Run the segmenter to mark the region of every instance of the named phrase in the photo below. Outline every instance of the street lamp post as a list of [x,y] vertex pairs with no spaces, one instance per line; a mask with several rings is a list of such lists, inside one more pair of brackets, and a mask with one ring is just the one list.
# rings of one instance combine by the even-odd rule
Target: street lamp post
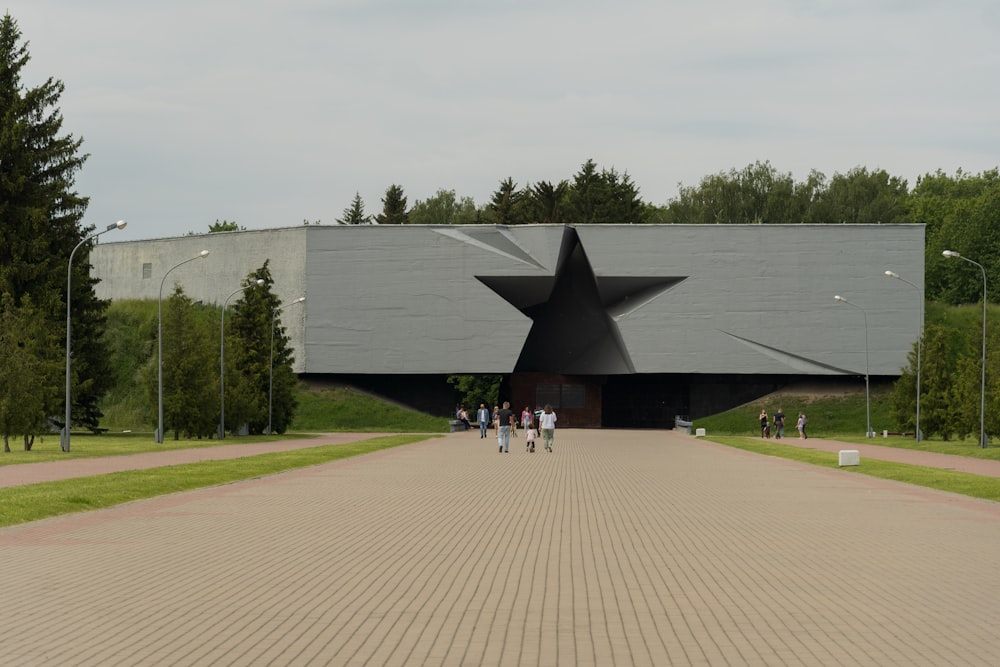
[[865,310],[860,306],[852,302],[841,296],[837,295],[834,298],[836,301],[850,305],[860,310],[863,314],[865,331],[865,343],[866,365],[865,379],[866,387],[866,410],[867,426],[866,437],[870,438],[875,437],[871,427],[870,408],[869,368],[869,353],[868,330],[867,315]]
[[165,272],[160,286],[158,300],[158,328],[157,332],[158,348],[158,426],[155,435],[155,443],[162,443],[164,438],[163,393],[163,366],[162,361],[163,357],[162,344],[162,292],[167,276],[171,272],[175,269],[189,262],[208,256],[209,250],[202,250],[199,254],[183,261],[173,266]]
[[269,436],[272,432],[273,391],[273,344],[276,319],[279,312],[291,306],[301,303],[305,301],[305,297],[301,297],[290,303],[275,309],[272,313],[272,321],[270,341],[269,368],[269,381],[268,422],[267,433]]
[[120,220],[109,225],[105,229],[90,235],[85,238],[75,246],[70,255],[68,263],[67,276],[66,309],[66,341],[65,360],[66,364],[65,407],[64,425],[61,434],[61,440],[60,445],[63,452],[70,452],[71,408],[71,298],[72,264],[75,253],[80,247],[89,241],[111,230],[125,228],[127,221]]
[[225,368],[224,355],[224,325],[225,313],[230,299],[237,294],[240,293],[253,286],[263,286],[265,282],[262,278],[257,280],[247,285],[236,290],[226,297],[222,308],[220,330],[220,419],[218,431],[218,437],[221,441],[225,436],[224,397],[225,393],[224,386],[224,372]]
[[987,282],[985,269],[983,265],[968,258],[955,251],[948,250],[944,250],[942,254],[947,258],[958,258],[977,266],[982,271],[983,287],[983,314],[982,337],[981,378],[980,434],[980,444],[982,448],[987,448],[987,436],[985,430],[985,385],[986,363],[987,323],[987,311],[986,307],[987,299]]
[[920,407],[921,385],[921,366],[924,300],[923,291],[919,286],[903,278],[891,270],[884,271],[885,276],[899,280],[911,286],[917,290],[919,298],[918,342],[917,355],[916,378],[916,411],[915,440],[918,442],[922,441],[922,435],[920,429]]

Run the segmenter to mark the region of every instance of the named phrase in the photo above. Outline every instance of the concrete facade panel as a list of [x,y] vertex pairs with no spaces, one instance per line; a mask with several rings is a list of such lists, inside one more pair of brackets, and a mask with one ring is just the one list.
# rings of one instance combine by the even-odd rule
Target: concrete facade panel
[[[873,375],[897,375],[919,330],[919,299],[915,290],[883,275],[888,268],[921,285],[924,271],[924,228],[919,225],[805,225],[683,226],[659,227],[579,226],[577,230],[596,275],[661,274],[686,277],[681,283],[617,322],[637,368],[670,373],[836,374],[865,372],[865,319],[867,315],[870,371]],[[865,311],[833,300],[838,293]]]
[[[883,275],[888,268],[918,285],[923,282],[924,228],[920,225],[761,225],[731,226],[538,225],[518,227],[476,226],[313,226],[98,245],[91,256],[103,298],[156,298],[163,270],[205,248],[213,254],[170,273],[193,298],[219,303],[269,257],[277,294],[286,302],[307,295],[301,314],[282,317],[296,349],[296,372],[323,374],[513,373],[539,310],[557,306],[547,302],[570,250],[581,247],[587,262],[575,261],[574,280],[591,283],[590,292],[615,303],[604,303],[611,333],[601,343],[602,367],[615,367],[617,348],[635,373],[814,375],[860,375],[865,373],[866,341],[871,375],[897,375],[920,329],[917,291]],[[573,332],[562,332],[563,344],[573,347]],[[142,264],[151,263],[151,277],[142,279]],[[857,306],[834,302],[837,293]]]

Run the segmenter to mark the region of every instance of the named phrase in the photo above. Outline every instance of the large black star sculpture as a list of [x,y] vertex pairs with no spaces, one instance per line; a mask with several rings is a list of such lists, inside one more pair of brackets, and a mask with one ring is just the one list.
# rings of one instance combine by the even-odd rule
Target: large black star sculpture
[[555,275],[536,277],[512,276],[477,276],[475,277],[534,321],[513,371],[588,375],[597,374],[632,374],[635,369],[617,326],[617,319],[635,310],[686,278],[682,277],[596,277],[575,229],[569,228],[563,239]]

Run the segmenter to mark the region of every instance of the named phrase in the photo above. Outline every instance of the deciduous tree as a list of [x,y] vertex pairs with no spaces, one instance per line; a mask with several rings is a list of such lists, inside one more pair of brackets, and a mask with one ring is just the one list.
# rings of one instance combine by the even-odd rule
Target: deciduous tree
[[481,220],[472,197],[466,197],[458,198],[454,190],[442,190],[426,200],[418,200],[410,212],[409,216],[411,224],[452,225],[473,224]]

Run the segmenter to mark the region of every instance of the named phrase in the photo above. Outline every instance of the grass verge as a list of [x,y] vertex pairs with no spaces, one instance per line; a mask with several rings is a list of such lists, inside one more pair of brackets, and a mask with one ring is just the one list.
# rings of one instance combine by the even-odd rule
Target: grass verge
[[862,445],[875,445],[900,449],[938,453],[987,460],[1000,460],[1000,447],[981,448],[973,439],[944,441],[939,439],[916,442],[913,437],[890,436],[886,439],[880,436],[873,438],[866,438],[862,435],[854,435],[835,434],[828,436],[824,434],[823,438]]
[[859,474],[921,486],[996,502],[1000,502],[1000,484],[996,478],[987,477],[954,471],[878,460],[868,458],[864,459],[861,466],[840,467],[836,453],[801,448],[758,439],[736,436],[715,436],[705,438],[716,443],[752,452],[830,468],[838,468],[848,473]]
[[231,436],[222,441],[215,439],[167,439],[161,444],[154,443],[154,435],[152,431],[144,433],[108,433],[97,435],[86,433],[72,434],[70,452],[61,451],[59,435],[52,435],[37,439],[31,451],[16,448],[20,441],[11,440],[12,452],[0,453],[0,466],[84,458],[125,455],[186,449],[215,447],[263,442],[281,441],[314,438],[317,434],[293,434],[250,436]]
[[146,498],[260,477],[294,469],[302,468],[433,438],[438,436],[422,434],[410,434],[381,437],[348,444],[322,446],[279,453],[264,454],[225,461],[211,461],[102,475],[0,489],[0,527],[25,523],[64,514],[102,508]]

